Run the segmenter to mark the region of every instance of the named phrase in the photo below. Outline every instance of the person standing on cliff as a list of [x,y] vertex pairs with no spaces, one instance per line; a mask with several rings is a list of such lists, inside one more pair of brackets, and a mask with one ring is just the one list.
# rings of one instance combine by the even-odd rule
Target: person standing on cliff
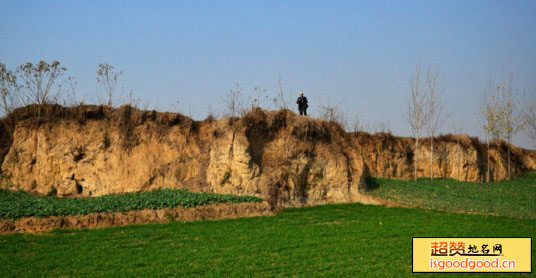
[[300,94],[299,98],[297,100],[298,107],[300,115],[304,115],[307,116],[308,101],[306,97],[304,95],[303,90]]

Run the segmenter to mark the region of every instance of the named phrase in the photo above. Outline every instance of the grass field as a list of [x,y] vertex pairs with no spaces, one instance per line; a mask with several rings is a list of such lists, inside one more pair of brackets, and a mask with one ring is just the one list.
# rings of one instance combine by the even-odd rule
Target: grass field
[[[411,275],[411,236],[461,237],[476,236],[490,237],[495,236],[536,236],[536,220],[488,216],[456,214],[411,208],[391,208],[353,204],[349,205],[331,205],[297,209],[288,209],[273,217],[262,217],[243,219],[186,223],[155,224],[82,231],[60,231],[43,235],[16,234],[0,236],[0,277],[19,276],[33,277],[38,276],[60,277],[77,276],[108,277],[113,276],[198,276],[303,276],[367,276],[386,277]],[[532,256],[533,266],[536,257]]]
[[239,196],[189,192],[185,190],[178,190],[164,189],[147,192],[110,195],[100,197],[78,198],[66,198],[37,196],[24,192],[17,192],[0,189],[0,218],[14,219],[27,216],[36,216],[40,217],[51,216],[76,215],[84,215],[92,213],[107,212],[120,212],[133,210],[150,209],[175,208],[179,206],[188,207],[220,203],[261,202],[260,198],[245,196]]
[[366,193],[388,200],[393,201],[404,206],[417,207],[454,212],[466,212],[529,219],[536,219],[536,170],[525,174],[511,181],[505,181],[488,184],[441,179],[420,179],[416,181],[404,181],[381,178],[368,178],[367,182],[371,189]]
[[[60,231],[41,235],[17,234],[0,236],[0,277],[20,276],[25,277],[43,276],[47,277],[174,276],[210,276],[313,277],[317,276],[334,277],[374,277],[441,276],[446,274],[412,274],[412,236],[449,237],[536,237],[536,224],[534,206],[536,175],[531,173],[515,181],[488,185],[440,180],[434,181],[403,182],[378,179],[373,194],[399,201],[410,202],[413,195],[419,206],[427,208],[393,208],[355,204],[343,205],[331,205],[285,210],[274,216],[230,220],[183,223],[155,224],[109,228],[100,230]],[[530,277],[531,274],[494,274],[475,274],[488,277]],[[506,216],[451,213],[434,209],[453,211],[465,210]],[[532,264],[534,268],[536,244],[532,245]],[[472,274],[447,274],[456,278]],[[426,195],[434,196],[427,201]]]

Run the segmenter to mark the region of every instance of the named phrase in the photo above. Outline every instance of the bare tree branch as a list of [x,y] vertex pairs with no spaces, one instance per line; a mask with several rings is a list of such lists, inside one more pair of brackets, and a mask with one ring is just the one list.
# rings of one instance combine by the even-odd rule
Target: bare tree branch
[[236,87],[232,89],[223,97],[222,98],[225,108],[224,114],[225,116],[236,117],[243,109],[242,90],[239,85],[240,84],[236,84]]
[[527,108],[525,114],[525,124],[526,132],[528,136],[532,141],[533,145],[536,149],[536,98],[533,98],[532,101],[527,104]]
[[43,104],[51,102],[50,94],[53,86],[67,69],[65,67],[61,67],[59,61],[53,61],[50,65],[44,61],[41,61],[37,64],[27,63],[18,67],[17,72],[17,76],[21,79],[24,84],[22,87],[25,91],[25,101],[23,102],[30,103]]
[[439,78],[437,70],[430,67],[427,68],[424,88],[424,99],[425,97],[424,106],[424,126],[428,136],[430,137],[430,178],[434,179],[433,166],[434,142],[434,137],[442,126],[445,123],[449,116],[445,103],[441,98],[440,89],[438,86]]
[[116,86],[120,77],[123,73],[122,71],[117,72],[113,66],[105,63],[99,64],[96,72],[97,74],[97,81],[101,88],[108,98],[107,103],[108,106],[113,107],[113,100]]
[[354,132],[365,132],[370,133],[372,130],[371,126],[363,120],[361,116],[357,113],[354,113],[354,117],[352,118],[348,121],[348,125],[346,128],[347,131]]
[[414,179],[417,179],[418,156],[419,140],[422,130],[424,127],[424,112],[425,106],[424,83],[421,76],[421,66],[417,65],[413,74],[411,81],[411,88],[410,95],[408,99],[408,103],[407,120],[410,126],[413,135],[415,139],[414,149],[413,154],[414,166]]
[[331,104],[329,98],[325,101],[319,99],[320,118],[324,120],[324,121],[337,123],[341,125],[342,127],[346,127],[348,126],[346,117],[344,113],[341,109],[340,107],[344,101],[344,100],[336,104]]
[[508,179],[511,179],[510,146],[512,143],[513,137],[523,128],[526,120],[522,112],[520,103],[517,98],[517,94],[514,93],[512,87],[512,76],[510,76],[509,82],[504,82],[497,86],[499,103],[499,124],[503,138],[508,142],[507,155],[507,159]]
[[13,112],[17,108],[23,105],[22,99],[20,97],[20,92],[21,86],[17,84],[17,78],[15,73],[7,68],[5,64],[0,63],[0,85],[1,101],[0,106],[2,114],[6,116]]

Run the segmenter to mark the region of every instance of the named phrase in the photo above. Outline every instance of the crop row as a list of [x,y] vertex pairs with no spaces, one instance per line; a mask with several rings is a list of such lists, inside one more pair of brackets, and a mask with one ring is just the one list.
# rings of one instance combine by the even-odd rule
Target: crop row
[[164,189],[147,192],[110,195],[100,197],[78,198],[42,197],[19,191],[18,192],[0,189],[0,218],[14,219],[29,216],[43,217],[50,216],[77,215],[82,215],[101,212],[120,212],[132,210],[172,208],[181,206],[188,207],[220,203],[260,202],[263,200],[256,197],[212,194],[206,193],[195,193],[184,190],[178,190]]

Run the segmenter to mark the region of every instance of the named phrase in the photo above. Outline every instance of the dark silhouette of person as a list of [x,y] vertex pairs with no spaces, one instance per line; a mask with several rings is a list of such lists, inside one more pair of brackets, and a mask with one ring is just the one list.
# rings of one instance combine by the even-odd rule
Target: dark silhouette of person
[[302,93],[301,91],[300,96],[297,100],[298,107],[300,115],[304,115],[307,116],[308,101],[306,97],[305,98],[303,91]]

